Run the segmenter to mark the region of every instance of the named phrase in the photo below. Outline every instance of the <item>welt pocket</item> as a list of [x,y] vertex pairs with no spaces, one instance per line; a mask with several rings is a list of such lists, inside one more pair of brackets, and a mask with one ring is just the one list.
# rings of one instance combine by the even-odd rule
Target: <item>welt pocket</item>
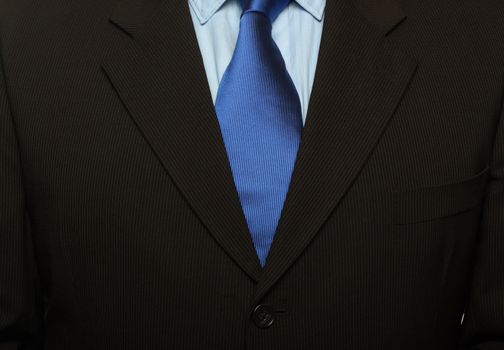
[[469,210],[477,206],[482,200],[485,193],[485,186],[489,171],[488,165],[482,170],[473,176],[448,183],[439,184],[434,186],[422,187],[394,192],[395,216],[395,224],[405,224],[426,221],[452,215]]

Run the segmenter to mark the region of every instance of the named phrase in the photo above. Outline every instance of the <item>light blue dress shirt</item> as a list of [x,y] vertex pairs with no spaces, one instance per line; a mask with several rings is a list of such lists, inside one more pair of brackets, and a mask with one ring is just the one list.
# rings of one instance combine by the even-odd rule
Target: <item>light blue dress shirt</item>
[[[280,51],[285,61],[287,70],[292,78],[300,99],[303,123],[305,123],[309,100],[313,84],[318,56],[323,26],[323,19],[326,0],[297,0],[291,2],[272,24],[272,36]],[[189,0],[189,6],[209,85],[214,104],[221,79],[232,57],[238,36],[241,11],[239,0]]]

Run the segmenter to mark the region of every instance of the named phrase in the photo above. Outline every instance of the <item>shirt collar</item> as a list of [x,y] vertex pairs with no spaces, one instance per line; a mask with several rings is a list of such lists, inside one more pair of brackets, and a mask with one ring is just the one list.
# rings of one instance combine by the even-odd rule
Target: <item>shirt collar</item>
[[[207,22],[221,7],[225,2],[230,0],[189,0],[190,5],[194,11],[200,23],[203,24]],[[321,21],[323,14],[325,6],[326,0],[295,0],[301,7],[319,21]]]

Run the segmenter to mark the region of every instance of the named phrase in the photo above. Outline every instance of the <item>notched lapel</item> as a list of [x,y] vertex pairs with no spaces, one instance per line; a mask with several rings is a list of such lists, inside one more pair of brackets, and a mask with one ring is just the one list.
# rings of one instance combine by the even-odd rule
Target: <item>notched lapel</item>
[[114,8],[112,13],[109,18],[110,22],[118,26],[118,27],[129,35],[133,37],[137,36],[142,28],[148,23],[148,19],[155,14],[156,10],[159,8],[161,0],[119,0]]
[[398,50],[388,40],[386,36],[406,18],[402,11],[389,0],[356,0],[328,1],[316,74],[307,118],[289,190],[265,268],[261,270],[235,188],[207,82],[204,68],[186,1],[164,2],[157,0],[121,0],[110,20],[118,29],[116,47],[102,66],[132,118],[183,195],[218,243],[239,266],[258,284],[255,297],[257,303],[303,252],[353,183],[384,131],[414,74],[417,65],[414,60]]
[[262,275],[257,288],[254,304],[258,302],[296,260],[311,241],[345,194],[359,173],[384,131],[414,74],[417,64],[412,58],[394,48],[386,36],[406,17],[390,0],[327,1],[321,45],[313,89],[306,122],[290,186],[274,240]]
[[191,18],[187,1],[131,0],[120,0],[111,18],[111,30],[115,30],[116,41],[110,55],[102,65],[103,69],[130,115],[166,170],[197,215],[218,243],[237,264],[256,282],[259,278],[261,270],[236,191],[210,93],[202,60]]

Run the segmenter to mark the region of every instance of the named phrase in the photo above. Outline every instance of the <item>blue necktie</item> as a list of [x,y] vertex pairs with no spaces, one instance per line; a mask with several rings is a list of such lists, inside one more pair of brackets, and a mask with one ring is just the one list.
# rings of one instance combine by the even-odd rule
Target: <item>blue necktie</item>
[[242,0],[242,14],[240,20],[240,28],[236,46],[230,63],[223,75],[217,94],[215,107],[235,184],[260,263],[264,266],[269,249],[273,239],[291,178],[303,128],[299,96],[285,66],[281,53],[272,38],[272,23],[291,0]]

